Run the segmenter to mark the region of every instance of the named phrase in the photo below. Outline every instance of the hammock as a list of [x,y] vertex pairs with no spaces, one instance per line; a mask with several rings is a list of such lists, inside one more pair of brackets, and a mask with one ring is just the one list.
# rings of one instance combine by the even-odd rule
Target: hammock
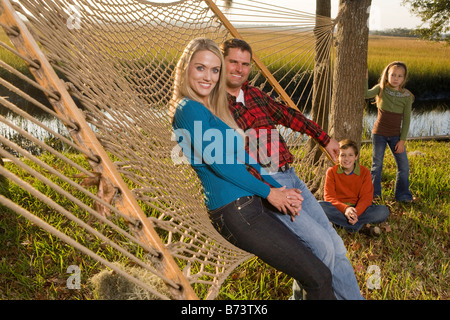
[[[2,70],[0,104],[6,111],[1,114],[0,155],[0,177],[28,192],[31,199],[43,203],[45,215],[33,211],[32,207],[15,203],[6,195],[0,195],[0,204],[8,208],[153,294],[158,299],[214,299],[229,273],[252,255],[235,247],[220,236],[210,223],[204,203],[201,185],[194,171],[187,164],[175,164],[172,160],[176,144],[167,115],[167,104],[171,96],[172,72],[183,49],[192,38],[206,36],[220,43],[231,37],[245,38],[255,50],[252,84],[307,114],[314,104],[330,105],[331,53],[334,24],[330,19],[255,1],[235,3],[232,10],[222,9],[212,1],[184,0],[162,3],[140,0],[117,1],[107,0],[21,0],[17,2],[0,0],[0,22],[7,36],[2,38],[2,52],[9,52],[28,67],[8,65],[2,57],[0,64]],[[294,164],[300,177],[317,188],[326,169],[326,158],[313,159],[318,147],[307,145],[305,137],[283,128],[279,128],[296,156]],[[124,260],[155,275],[166,284],[168,291],[157,290],[115,263],[110,261],[87,241],[80,241],[80,234],[87,238],[100,240],[104,251],[113,251]],[[73,223],[71,229],[52,223],[51,215],[60,215]],[[313,82],[322,81],[322,88],[313,90]]]

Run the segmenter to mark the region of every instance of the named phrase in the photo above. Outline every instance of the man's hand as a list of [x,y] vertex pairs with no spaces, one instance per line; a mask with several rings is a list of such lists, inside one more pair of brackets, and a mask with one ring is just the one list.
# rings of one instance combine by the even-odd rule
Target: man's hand
[[328,144],[325,148],[325,149],[329,154],[330,155],[333,162],[336,163],[338,162],[338,157],[340,152],[339,143],[338,141],[332,138]]

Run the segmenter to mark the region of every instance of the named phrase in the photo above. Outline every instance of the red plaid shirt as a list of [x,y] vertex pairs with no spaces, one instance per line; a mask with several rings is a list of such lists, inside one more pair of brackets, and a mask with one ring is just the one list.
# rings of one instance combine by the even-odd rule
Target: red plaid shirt
[[[228,93],[229,107],[239,127],[247,133],[249,140],[246,146],[247,150],[251,156],[264,166],[269,161],[273,151],[279,153],[278,166],[280,167],[293,161],[293,156],[290,152],[285,141],[278,131],[276,133],[278,136],[278,143],[272,143],[271,129],[276,129],[275,125],[282,125],[300,133],[309,135],[324,147],[329,143],[330,137],[314,122],[306,118],[302,113],[295,109],[277,102],[259,89],[251,86],[246,82],[242,87],[245,99],[245,106],[241,103],[236,103],[236,98]],[[260,147],[264,143],[267,150],[260,151]]]

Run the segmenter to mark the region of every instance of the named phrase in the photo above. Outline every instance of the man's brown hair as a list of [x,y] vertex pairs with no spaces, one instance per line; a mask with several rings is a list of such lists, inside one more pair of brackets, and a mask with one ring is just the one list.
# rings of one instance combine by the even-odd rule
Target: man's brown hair
[[233,39],[229,39],[223,42],[220,46],[220,48],[225,58],[229,53],[229,49],[234,48],[238,48],[242,51],[248,51],[252,58],[252,50],[250,45],[245,41],[240,39],[234,38]]

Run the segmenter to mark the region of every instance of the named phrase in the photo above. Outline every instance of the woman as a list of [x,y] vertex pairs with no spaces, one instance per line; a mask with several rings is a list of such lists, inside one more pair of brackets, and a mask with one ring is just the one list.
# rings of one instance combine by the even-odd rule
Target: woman
[[[335,299],[331,284],[332,277],[328,268],[302,243],[300,239],[272,215],[277,214],[288,214],[295,218],[301,208],[301,196],[297,189],[286,189],[265,173],[264,169],[253,161],[244,150],[244,143],[237,126],[228,109],[225,86],[224,61],[219,47],[210,39],[200,38],[192,40],[186,48],[175,70],[174,92],[171,107],[172,123],[177,139],[185,155],[201,180],[205,194],[205,202],[214,227],[230,242],[244,250],[252,253],[277,269],[293,277],[303,285],[308,299]],[[247,165],[261,173],[261,181],[247,171]]]

